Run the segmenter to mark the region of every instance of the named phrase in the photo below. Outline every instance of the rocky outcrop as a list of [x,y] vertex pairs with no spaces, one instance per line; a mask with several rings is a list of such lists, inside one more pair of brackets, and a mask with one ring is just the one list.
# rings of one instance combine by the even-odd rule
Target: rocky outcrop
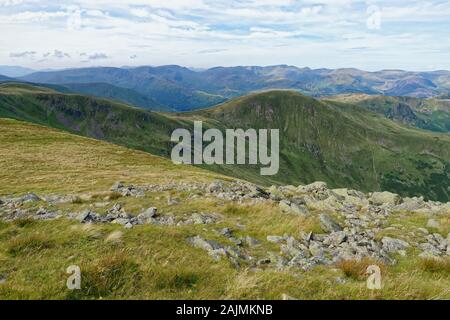
[[[275,186],[265,189],[259,186],[238,181],[215,181],[209,184],[181,183],[157,184],[138,186],[116,182],[102,200],[94,200],[90,194],[68,195],[39,195],[31,193],[16,197],[12,196],[0,198],[0,218],[5,221],[27,218],[38,220],[47,220],[67,217],[84,224],[96,224],[113,223],[128,229],[145,225],[169,226],[175,228],[192,226],[194,231],[198,224],[206,231],[214,231],[215,240],[209,240],[199,235],[186,239],[190,245],[203,250],[216,260],[227,259],[236,267],[244,265],[253,268],[295,269],[308,270],[318,265],[331,265],[343,260],[368,258],[390,264],[395,262],[398,255],[418,254],[425,258],[437,258],[450,256],[450,234],[445,237],[443,233],[444,219],[450,215],[450,203],[427,201],[420,197],[404,198],[389,192],[376,192],[369,194],[349,189],[329,189],[324,181],[302,186]],[[220,205],[237,204],[248,207],[263,203],[273,209],[271,219],[279,218],[318,224],[315,232],[286,234],[269,234],[254,237],[251,232],[245,232],[245,226],[240,225],[237,216],[235,227],[223,225],[224,216],[216,212],[197,212],[192,210],[182,213],[186,201],[207,199],[216,201]],[[146,201],[149,194],[166,192],[170,194],[167,201],[167,206],[159,209],[154,206],[145,207],[138,212],[128,212],[126,201]],[[418,214],[424,222],[413,229],[404,227],[401,222],[393,223],[391,217],[396,214],[407,216]],[[83,206],[73,212],[65,212],[59,208],[66,203]],[[172,194],[188,194],[185,198],[173,199]],[[113,238],[107,241],[120,241]]]
[[389,192],[384,191],[386,192],[374,192],[369,199],[370,202],[375,205],[387,205],[394,206],[400,204],[402,200],[400,196],[396,194]]
[[320,214],[320,221],[322,229],[326,232],[330,232],[329,233],[333,232],[337,232],[342,231],[342,227],[330,217],[328,215],[324,214]]
[[207,240],[197,235],[198,236],[191,237],[187,239],[188,243],[195,247],[206,251],[213,259],[218,260],[222,258],[228,258],[235,267],[239,267],[240,263],[240,260],[246,260],[250,258],[243,254],[239,249],[229,246],[225,246],[217,242],[211,240]]

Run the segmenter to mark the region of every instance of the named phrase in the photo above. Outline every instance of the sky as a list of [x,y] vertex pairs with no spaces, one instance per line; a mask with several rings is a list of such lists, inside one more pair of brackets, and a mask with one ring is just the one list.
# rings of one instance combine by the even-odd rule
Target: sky
[[60,0],[56,1],[40,0],[0,0],[0,65],[18,65],[35,69],[86,67],[91,66],[126,66],[175,64],[196,68],[205,68],[217,66],[256,65],[260,66],[283,64],[315,68],[336,68],[353,67],[370,71],[385,69],[400,69],[416,71],[437,70],[450,70],[450,1],[371,0],[367,1],[347,0],[134,0],[127,1],[105,0]]

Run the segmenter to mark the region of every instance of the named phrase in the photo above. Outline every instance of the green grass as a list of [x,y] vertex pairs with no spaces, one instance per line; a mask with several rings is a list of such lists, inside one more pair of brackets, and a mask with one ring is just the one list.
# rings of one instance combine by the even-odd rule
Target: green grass
[[[430,98],[431,99],[423,99],[408,97],[397,97],[377,95],[357,94],[343,94],[329,98],[325,100],[332,100],[355,104],[407,124],[413,126],[424,129],[439,132],[450,132],[450,102],[446,100]],[[400,105],[408,108],[415,114],[396,114],[395,109]]]
[[[0,187],[0,194],[19,193],[25,193],[31,190],[36,192],[59,193],[107,191],[115,181],[125,180],[130,183],[160,183],[174,181],[196,181],[209,180],[220,175],[188,166],[177,166],[165,159],[142,152],[129,149],[87,138],[80,137],[60,131],[26,123],[5,119],[0,119],[0,140],[2,144],[0,151],[0,179],[2,183]],[[116,198],[116,194],[109,194]]]
[[228,128],[280,128],[280,170],[276,176],[261,176],[258,165],[220,166],[204,166],[204,168],[225,175],[232,176],[264,185],[279,184],[304,184],[316,181],[325,181],[332,187],[349,187],[363,191],[386,190],[409,196],[423,195],[428,199],[447,201],[449,197],[447,180],[450,168],[450,139],[448,135],[428,132],[405,127],[360,107],[339,102],[322,102],[291,91],[270,91],[236,99],[211,109],[194,112],[174,114],[149,112],[109,101],[79,95],[56,93],[46,89],[30,87],[4,84],[0,89],[0,116],[32,122],[103,140],[169,158],[173,144],[170,140],[171,132],[178,127],[192,130],[193,120],[203,120],[205,128],[215,127],[224,130]]
[[[398,258],[398,265],[383,267],[383,290],[373,292],[366,287],[365,277],[361,273],[362,267],[341,269],[337,266],[318,267],[308,272],[297,270],[278,271],[271,269],[253,270],[246,262],[237,270],[226,258],[216,262],[207,253],[188,244],[186,238],[196,235],[231,246],[229,241],[214,230],[226,227],[232,228],[236,236],[250,236],[261,241],[259,246],[252,248],[244,246],[245,251],[256,259],[265,258],[268,252],[279,253],[279,246],[266,240],[266,236],[287,234],[298,236],[301,231],[319,230],[316,211],[308,219],[283,213],[277,206],[269,204],[246,205],[208,197],[188,198],[193,193],[170,191],[151,193],[141,198],[121,197],[109,191],[110,185],[119,180],[135,184],[149,184],[179,182],[209,183],[214,180],[228,178],[194,167],[173,165],[169,160],[111,144],[28,123],[1,119],[0,124],[0,169],[0,195],[21,194],[32,191],[38,194],[77,194],[82,201],[52,206],[48,209],[76,212],[91,208],[108,197],[114,198],[106,208],[94,209],[102,214],[117,201],[134,216],[149,207],[157,207],[160,213],[181,216],[195,212],[218,212],[222,217],[218,224],[206,225],[168,226],[148,225],[127,229],[114,224],[85,225],[62,218],[50,221],[38,221],[23,219],[12,222],[0,222],[0,275],[6,279],[0,286],[0,299],[281,299],[284,294],[300,299],[450,299],[447,265],[432,265],[410,255]],[[75,291],[67,290],[67,269],[71,264],[80,266],[82,274],[82,289]],[[412,229],[426,222],[421,215],[405,218],[405,227]],[[170,205],[166,202],[169,196],[180,200],[180,204]],[[50,205],[40,202],[26,206],[33,209]],[[392,217],[392,222],[404,218],[405,213],[398,213]],[[448,224],[441,220],[442,231],[448,231]],[[116,241],[106,240],[115,233]],[[345,279],[344,283],[336,281],[337,277]]]

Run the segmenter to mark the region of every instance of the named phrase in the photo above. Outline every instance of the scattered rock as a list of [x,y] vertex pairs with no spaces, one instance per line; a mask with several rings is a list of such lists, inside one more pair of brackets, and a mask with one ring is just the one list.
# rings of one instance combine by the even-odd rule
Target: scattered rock
[[420,255],[419,253],[419,257],[425,258],[436,257],[440,256],[442,254],[441,250],[440,250],[431,244],[429,243],[423,243],[419,245],[420,247],[423,251]]
[[396,212],[397,211],[415,211],[423,207],[425,203],[423,197],[414,197],[412,198],[403,198],[403,202],[395,207]]
[[374,192],[369,200],[372,204],[377,205],[381,205],[385,204],[393,206],[395,206],[401,203],[401,197],[397,194],[385,191],[386,192]]
[[119,182],[114,183],[110,190],[114,192],[118,192],[119,191],[123,188],[125,187],[123,183],[124,182],[119,181]]
[[327,190],[327,184],[324,182],[318,181],[305,186],[299,187],[299,189],[303,192],[322,192]]
[[117,224],[119,224],[125,226],[129,223],[130,223],[130,219],[124,218],[118,218],[114,220],[110,223]]
[[330,244],[336,246],[340,245],[342,243],[347,239],[347,236],[345,232],[343,231],[336,231],[338,232],[333,232],[328,235],[327,239],[324,240],[324,244]]
[[341,231],[343,230],[342,227],[329,216],[325,214],[320,214],[320,216],[319,216],[322,229],[326,232],[330,233],[335,232]]
[[27,194],[19,198],[19,202],[25,203],[30,202],[37,202],[43,200],[40,197],[33,193],[27,193]]
[[127,229],[131,229],[133,226],[134,225],[130,222],[127,223],[123,226]]
[[249,196],[252,198],[263,198],[268,199],[270,195],[270,194],[260,187],[256,185],[250,184],[248,184],[247,187],[249,190]]
[[227,257],[232,264],[236,267],[240,267],[240,260],[247,260],[250,258],[244,255],[237,249],[230,246],[224,246],[214,241],[206,240],[199,236],[195,236],[187,239],[188,243],[197,248],[203,249],[215,260],[219,260],[223,257]]
[[260,245],[260,241],[256,239],[249,236],[246,236],[244,239],[245,244],[250,247],[254,247]]
[[217,222],[219,219],[219,215],[215,213],[210,213],[212,214],[206,213],[193,213],[188,217],[178,222],[178,225],[200,224],[211,224]]
[[228,238],[232,237],[232,230],[230,228],[226,227],[224,228],[220,230],[219,229],[219,234],[220,234]]
[[282,211],[286,213],[289,213],[298,215],[305,216],[305,217],[309,215],[309,211],[308,210],[305,206],[292,202],[285,200],[283,200],[279,202],[279,206]]
[[409,247],[409,244],[406,242],[402,240],[388,237],[383,237],[381,241],[383,245],[383,249],[387,251],[388,252],[396,252],[400,250],[403,250]]
[[50,220],[58,218],[61,216],[60,212],[56,211],[57,212],[51,211],[47,211],[45,208],[41,207],[36,211],[36,213],[33,219],[40,220]]
[[295,298],[286,294],[282,294],[281,299],[284,300],[299,300]]
[[98,214],[89,210],[86,210],[76,215],[75,219],[82,223],[93,223],[98,222],[101,220]]
[[279,206],[282,211],[285,212],[289,212],[290,210],[290,202],[286,200],[283,200],[279,202]]
[[157,215],[157,208],[153,207],[152,207],[150,208],[149,208],[137,216],[137,220],[139,224],[147,224],[152,222],[153,220]]
[[223,183],[218,181],[217,181],[208,185],[207,190],[208,192],[213,193],[219,192],[223,191]]
[[188,238],[188,242],[192,245],[197,248],[200,248],[204,250],[209,251],[217,250],[222,248],[222,246],[216,242],[212,241],[206,240],[199,236],[196,236]]
[[264,258],[259,260],[258,259],[257,264],[258,266],[265,265],[267,265],[271,263],[271,262],[270,258]]
[[[219,201],[224,206],[228,201],[249,206],[260,202],[277,203],[282,211],[291,214],[306,216],[321,212],[326,212],[319,215],[320,225],[326,233],[322,234],[299,232],[298,239],[288,235],[280,236],[267,235],[267,241],[279,244],[280,250],[278,254],[267,252],[260,256],[262,249],[253,250],[254,246],[263,245],[260,241],[249,236],[235,237],[231,228],[223,228],[216,231],[226,238],[226,243],[231,245],[225,245],[196,236],[188,239],[189,243],[208,252],[213,259],[227,258],[236,268],[246,260],[251,261],[250,270],[262,270],[269,267],[278,270],[297,268],[308,270],[318,265],[326,265],[343,260],[369,258],[375,259],[388,264],[396,263],[389,253],[406,254],[406,249],[412,247],[421,249],[421,257],[442,257],[450,255],[450,234],[445,238],[437,233],[431,233],[425,228],[415,228],[399,223],[391,225],[388,216],[414,213],[425,214],[433,218],[428,220],[426,228],[438,229],[440,217],[450,212],[450,203],[445,204],[433,201],[426,201],[422,198],[401,198],[397,195],[389,192],[377,192],[367,195],[359,191],[347,189],[328,189],[326,183],[318,182],[305,186],[273,186],[267,191],[250,183],[217,181],[210,184],[171,183],[163,185],[133,186],[118,182],[110,189],[124,196],[142,196],[149,192],[181,191],[189,193],[188,199],[199,196],[206,195]],[[154,208],[150,208],[135,217],[129,215],[118,202],[102,216],[92,210],[107,206],[109,202],[98,202],[91,205],[91,209],[78,213],[70,213],[67,217],[75,219],[94,229],[93,223],[116,223],[128,228],[143,224],[150,224],[177,226],[196,224],[203,224],[206,232],[209,228],[207,224],[215,223],[224,217],[216,213],[192,213],[181,215],[161,214]],[[18,198],[12,196],[0,198],[0,219],[8,221],[24,218],[29,218],[45,220],[58,218],[63,213],[42,207],[37,208],[32,204],[24,206],[25,202],[46,201],[46,207],[53,208],[55,204],[66,203],[81,196],[92,197],[92,195],[45,196],[39,197],[32,193]],[[380,241],[375,236],[378,232],[390,230],[400,233],[403,240],[385,237]],[[120,241],[122,234],[117,235],[109,235],[105,241]],[[169,196],[167,200],[169,206],[179,202]],[[236,223],[237,228],[244,230],[245,226]],[[256,253],[255,258],[249,257],[247,253]],[[332,217],[327,214],[332,211]]]

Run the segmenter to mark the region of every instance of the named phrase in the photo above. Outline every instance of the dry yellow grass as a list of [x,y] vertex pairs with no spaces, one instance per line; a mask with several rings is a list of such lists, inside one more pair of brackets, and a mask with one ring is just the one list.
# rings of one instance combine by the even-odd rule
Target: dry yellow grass
[[[182,215],[194,212],[218,212],[222,217],[218,224],[210,225],[167,226],[147,225],[126,229],[119,225],[107,224],[83,225],[63,218],[49,221],[19,220],[12,223],[0,222],[0,276],[6,276],[5,282],[0,285],[0,299],[187,299],[280,299],[285,295],[300,299],[450,299],[448,274],[442,273],[443,267],[428,264],[424,268],[418,260],[411,257],[400,258],[397,266],[386,266],[383,270],[383,289],[376,292],[367,289],[365,279],[361,274],[366,264],[352,263],[338,270],[335,266],[322,266],[306,272],[296,269],[276,270],[272,268],[255,270],[244,263],[238,270],[226,259],[215,261],[204,251],[188,244],[186,238],[196,235],[228,245],[233,244],[213,230],[230,226],[236,236],[252,236],[262,243],[254,248],[244,247],[256,259],[265,258],[269,252],[279,253],[280,245],[267,242],[266,235],[281,235],[285,233],[298,237],[300,232],[320,231],[315,214],[307,219],[283,213],[276,205],[267,204],[245,205],[208,197],[189,198],[190,193],[171,191],[148,194],[143,198],[121,197],[108,191],[112,183],[119,180],[135,184],[179,182],[208,182],[221,176],[196,168],[173,165],[170,161],[144,153],[38,126],[0,118],[0,194],[34,192],[46,194],[88,193],[92,196],[57,207],[65,212],[75,212],[94,207],[95,203],[109,196],[112,204],[118,202],[130,213],[136,214],[153,205],[164,214]],[[67,271],[69,265],[79,265],[82,270],[82,290],[74,292],[66,289]],[[180,199],[180,204],[171,205],[167,203],[168,197]],[[338,283],[335,278],[349,276],[346,283]],[[103,208],[98,211],[102,214],[108,208]]]
[[68,133],[40,126],[8,119],[0,119],[0,182],[0,194],[20,193],[30,191],[41,192],[91,192],[107,190],[115,181],[125,180],[129,183],[143,184],[154,183],[165,183],[181,181],[186,182],[197,182],[208,181],[221,176],[190,166],[178,166],[166,159],[156,156],[88,138],[76,136]]

